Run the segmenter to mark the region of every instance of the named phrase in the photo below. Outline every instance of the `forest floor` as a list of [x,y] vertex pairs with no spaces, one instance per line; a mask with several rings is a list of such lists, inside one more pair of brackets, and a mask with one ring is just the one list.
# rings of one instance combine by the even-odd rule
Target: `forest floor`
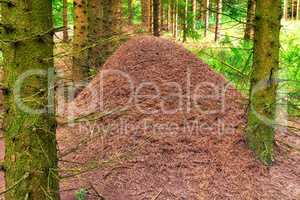
[[[300,145],[299,137],[288,130],[281,130],[277,135],[276,156],[276,160],[273,166],[267,167],[258,162],[253,154],[247,147],[244,140],[245,112],[247,101],[227,80],[182,47],[167,40],[146,36],[133,38],[119,48],[108,60],[102,70],[72,102],[59,105],[60,125],[57,131],[60,154],[61,184],[62,200],[73,200],[76,191],[87,192],[87,199],[128,200],[147,199],[151,200],[200,199],[267,199],[296,200],[300,198],[300,153],[294,148]],[[0,155],[3,156],[3,141],[0,148]],[[76,123],[66,123],[75,119]],[[3,176],[0,181],[3,186]]]

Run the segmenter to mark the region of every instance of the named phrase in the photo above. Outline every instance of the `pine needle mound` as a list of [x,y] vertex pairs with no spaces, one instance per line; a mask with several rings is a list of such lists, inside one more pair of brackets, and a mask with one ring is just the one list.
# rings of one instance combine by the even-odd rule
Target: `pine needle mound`
[[[297,165],[299,165],[299,156],[295,154],[289,155],[289,159],[284,158],[281,152],[275,166],[268,168],[261,165],[247,147],[243,138],[243,130],[245,123],[245,99],[220,75],[212,71],[208,66],[182,47],[167,40],[146,36],[133,38],[123,45],[110,57],[100,72],[78,96],[75,100],[68,104],[68,109],[63,110],[62,115],[78,122],[72,126],[62,125],[58,130],[58,135],[61,157],[62,176],[65,177],[62,182],[62,199],[67,199],[79,188],[89,188],[89,199],[99,199],[102,195],[105,199],[114,200],[160,199],[296,199],[299,194],[299,187]],[[289,171],[283,170],[289,165]]]

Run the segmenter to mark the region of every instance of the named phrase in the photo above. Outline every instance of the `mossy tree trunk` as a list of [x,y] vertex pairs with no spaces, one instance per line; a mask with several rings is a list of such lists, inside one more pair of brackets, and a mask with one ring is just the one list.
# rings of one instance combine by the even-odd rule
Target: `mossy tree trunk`
[[217,0],[217,6],[216,21],[215,32],[215,36],[214,41],[217,42],[219,38],[220,34],[221,25],[222,17],[222,0]]
[[101,54],[101,43],[104,41],[101,41],[102,35],[102,31],[103,27],[102,22],[102,15],[101,0],[89,0],[87,6],[87,44],[88,48],[87,51],[88,57],[88,61],[87,61],[89,69],[95,69],[95,70],[100,66],[102,61]]
[[[56,128],[55,111],[53,99],[53,74],[48,72],[53,71],[53,38],[52,9],[51,1],[45,0],[32,0],[28,1],[20,0],[14,0],[12,4],[1,2],[1,21],[8,26],[1,30],[0,40],[4,42],[2,47],[4,59],[4,83],[6,88],[4,94],[5,116],[4,120],[5,142],[5,182],[7,191],[5,195],[5,200],[18,200],[22,199],[33,200],[51,199],[55,200],[59,199],[59,184],[57,162],[58,164],[57,151],[56,136],[55,132]],[[32,111],[24,109],[26,108],[32,109]]]
[[88,41],[88,28],[87,9],[88,1],[86,0],[74,0],[74,26],[73,47],[73,62],[72,69],[73,81],[76,83],[86,79],[88,77],[89,73],[88,52],[88,47],[87,49]]
[[159,16],[160,12],[159,14],[160,4],[160,0],[153,0],[153,35],[157,37],[161,36],[160,35],[159,24]]
[[247,40],[253,39],[254,35],[254,29],[255,17],[256,1],[258,0],[248,0],[247,18],[247,21],[244,35],[244,39]]
[[261,161],[266,164],[271,164],[273,160],[274,130],[276,100],[277,84],[276,77],[279,65],[279,46],[280,48],[279,40],[281,13],[281,0],[257,0],[256,11],[256,25],[254,43],[254,56],[253,71],[251,77],[250,104],[248,111],[248,119],[246,133],[246,138],[251,150],[252,148]]

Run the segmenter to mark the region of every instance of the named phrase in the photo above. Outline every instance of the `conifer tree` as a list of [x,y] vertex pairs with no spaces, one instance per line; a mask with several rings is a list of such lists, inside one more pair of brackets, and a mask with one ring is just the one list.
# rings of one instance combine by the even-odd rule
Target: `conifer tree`
[[247,141],[251,149],[253,149],[256,154],[261,161],[266,164],[271,164],[273,160],[274,131],[275,132],[274,126],[276,102],[277,90],[277,82],[276,77],[279,66],[279,50],[280,44],[279,40],[281,15],[281,0],[257,0],[256,11],[256,23],[254,45],[254,52],[253,71],[251,77],[250,102],[248,112],[248,120],[246,134]]
[[32,0],[30,1],[18,0],[1,2],[1,24],[5,24],[0,35],[1,44],[6,43],[0,48],[3,49],[5,78],[4,82],[5,88],[4,92],[5,116],[4,120],[5,126],[5,160],[4,164],[6,189],[5,200],[17,200],[21,199],[32,200],[48,199],[59,200],[58,169],[57,164],[58,162],[56,140],[56,126],[53,87],[53,36],[54,30],[52,22],[52,6],[51,1],[45,0]]

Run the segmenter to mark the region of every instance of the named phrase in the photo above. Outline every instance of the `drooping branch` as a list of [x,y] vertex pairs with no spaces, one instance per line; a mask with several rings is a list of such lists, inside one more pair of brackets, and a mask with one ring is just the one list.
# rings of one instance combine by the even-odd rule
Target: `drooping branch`
[[13,2],[10,0],[0,0],[0,4],[6,4],[10,7],[16,6],[15,2]]

